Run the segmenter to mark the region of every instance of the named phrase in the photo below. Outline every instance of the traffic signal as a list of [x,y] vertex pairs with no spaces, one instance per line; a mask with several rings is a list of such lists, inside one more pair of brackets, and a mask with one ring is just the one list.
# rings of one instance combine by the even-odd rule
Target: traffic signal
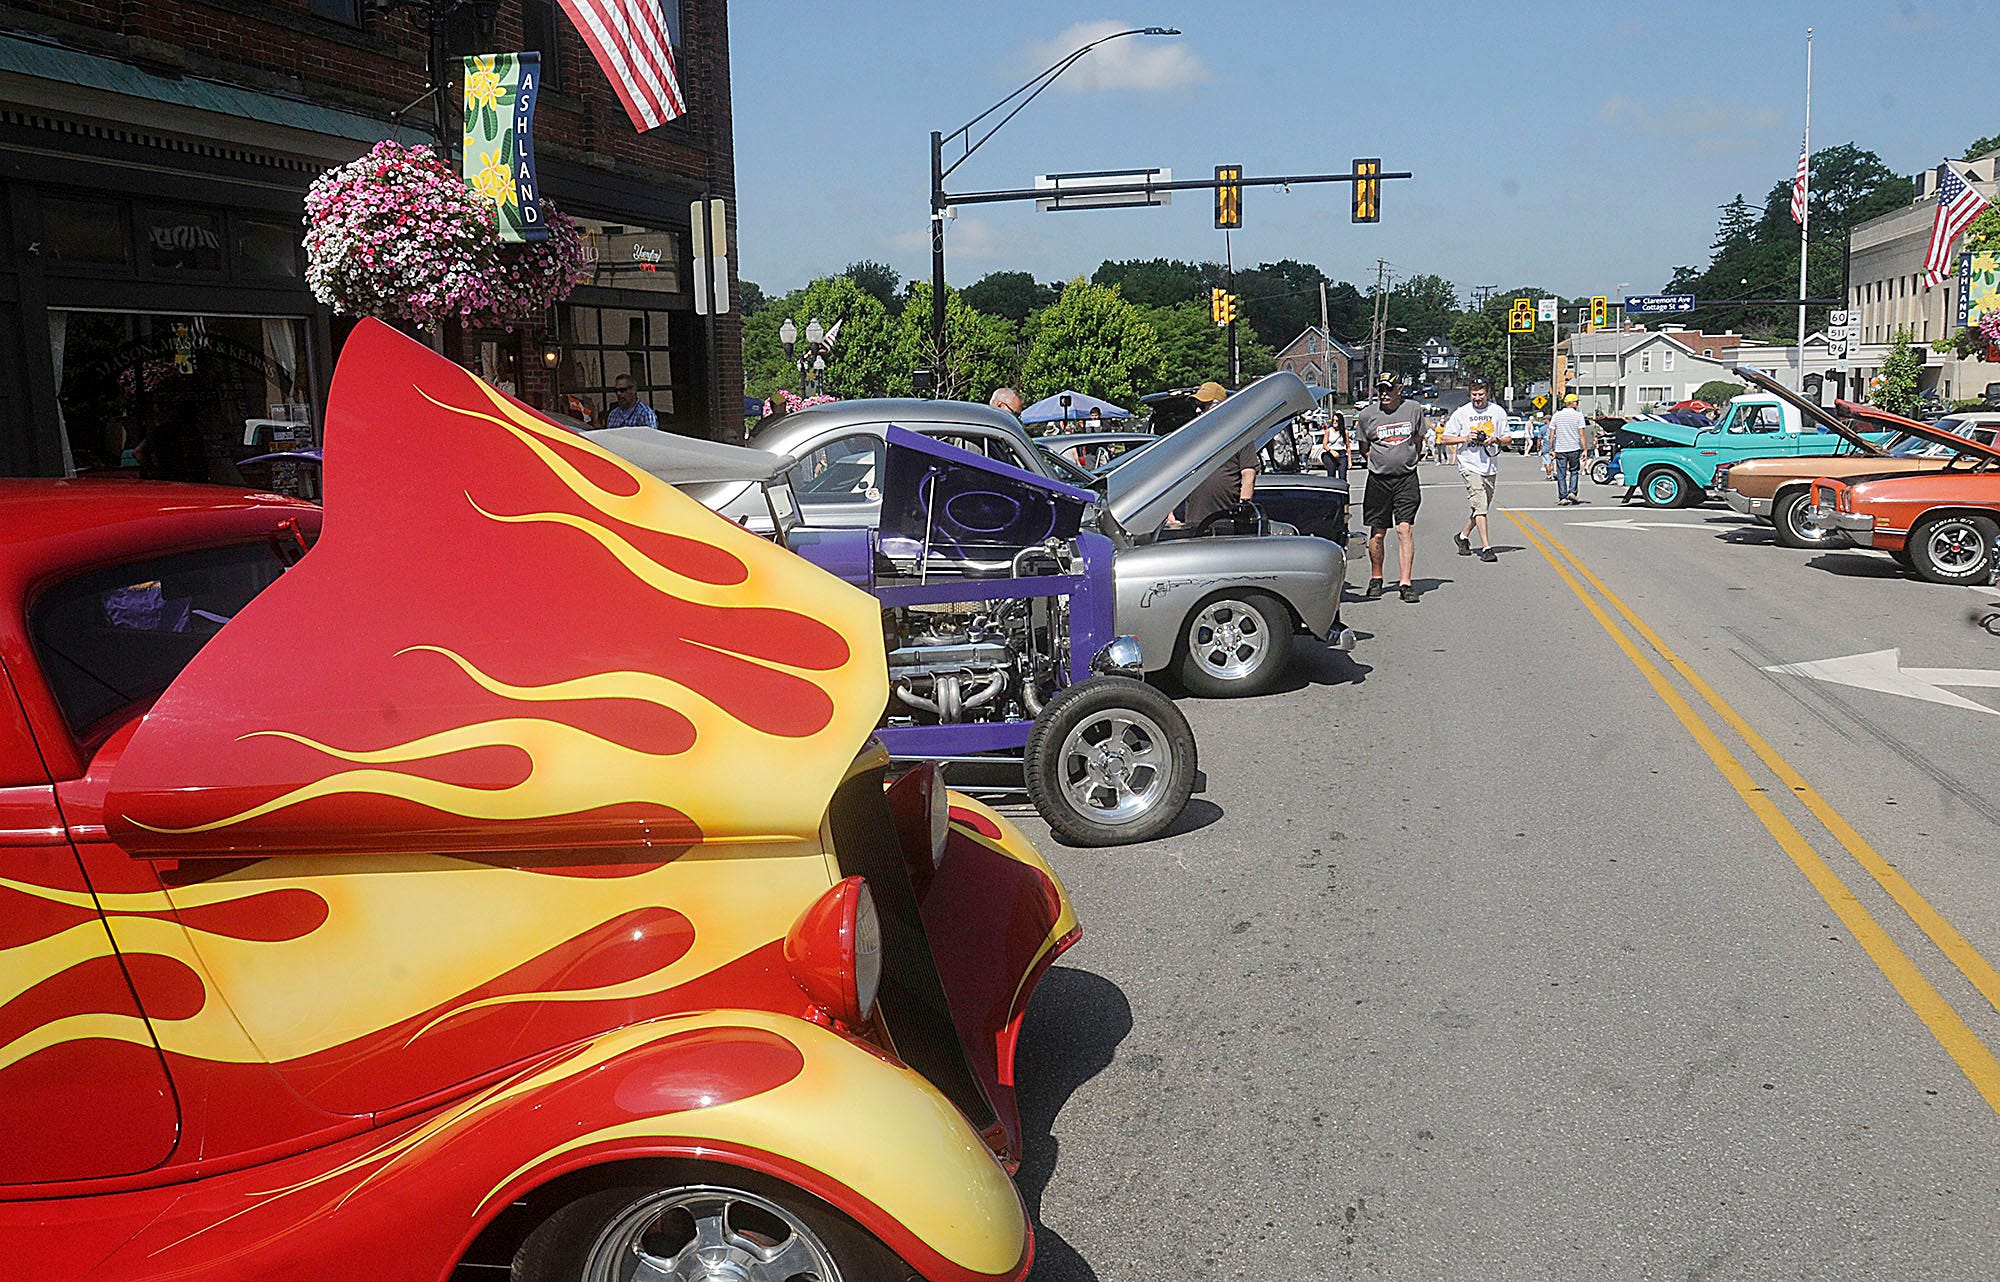
[[1219,287],[1211,289],[1211,316],[1213,324],[1220,326],[1225,324],[1225,301],[1229,296],[1225,289]]
[[1234,323],[1238,318],[1238,297],[1232,294],[1225,294],[1223,300],[1222,320],[1224,324]]
[[1355,223],[1375,223],[1380,221],[1380,183],[1381,161],[1379,157],[1353,160],[1353,199],[1351,221]]
[[1608,328],[1608,299],[1604,296],[1592,296],[1590,302],[1590,326],[1593,331]]
[[1241,227],[1241,187],[1242,167],[1238,165],[1215,167],[1215,214],[1214,225],[1216,229],[1236,229]]

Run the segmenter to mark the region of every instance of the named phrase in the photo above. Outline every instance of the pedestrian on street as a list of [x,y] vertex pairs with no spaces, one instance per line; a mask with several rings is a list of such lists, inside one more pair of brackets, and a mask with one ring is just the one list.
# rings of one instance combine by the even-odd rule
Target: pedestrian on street
[[1578,477],[1583,455],[1590,443],[1589,423],[1577,408],[1578,399],[1575,394],[1564,396],[1564,404],[1551,421],[1547,445],[1548,455],[1553,459],[1557,484],[1559,505],[1577,505],[1583,502],[1578,495]]
[[1350,460],[1350,436],[1347,418],[1343,412],[1335,410],[1330,413],[1323,442],[1323,461],[1328,475],[1337,479],[1346,479]]
[[614,381],[615,402],[606,415],[606,428],[639,427],[658,428],[657,417],[652,407],[641,400],[633,379],[628,374],[618,374]]
[[1407,604],[1420,600],[1413,584],[1414,554],[1413,524],[1420,504],[1421,490],[1417,468],[1425,447],[1428,430],[1422,405],[1404,399],[1399,381],[1392,373],[1378,380],[1376,401],[1359,412],[1356,434],[1366,457],[1368,475],[1363,504],[1364,520],[1368,526],[1371,575],[1364,595],[1367,600],[1379,599],[1383,593],[1386,531],[1393,524],[1399,540],[1400,597]]
[[1459,556],[1472,556],[1471,536],[1476,530],[1480,544],[1478,555],[1484,563],[1498,560],[1489,543],[1489,512],[1497,484],[1498,455],[1513,442],[1506,411],[1489,400],[1490,390],[1485,379],[1476,377],[1469,386],[1471,400],[1452,414],[1442,436],[1446,443],[1457,446],[1457,464],[1466,487],[1469,513],[1465,529],[1453,537]]

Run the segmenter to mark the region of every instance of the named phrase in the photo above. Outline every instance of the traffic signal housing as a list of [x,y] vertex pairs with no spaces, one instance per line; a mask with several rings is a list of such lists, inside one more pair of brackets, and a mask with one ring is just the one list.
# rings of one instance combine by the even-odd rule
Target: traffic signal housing
[[1227,291],[1219,287],[1211,289],[1211,318],[1213,323],[1218,326],[1225,324],[1225,301],[1228,297]]
[[1353,197],[1351,221],[1355,223],[1376,223],[1380,221],[1380,177],[1382,163],[1380,158],[1360,158],[1354,160],[1352,171],[1356,176],[1353,181]]
[[1608,300],[1606,296],[1592,296],[1590,302],[1590,327],[1593,331],[1608,328]]
[[1215,218],[1214,225],[1216,229],[1239,229],[1242,225],[1241,190],[1242,167],[1238,165],[1215,166]]

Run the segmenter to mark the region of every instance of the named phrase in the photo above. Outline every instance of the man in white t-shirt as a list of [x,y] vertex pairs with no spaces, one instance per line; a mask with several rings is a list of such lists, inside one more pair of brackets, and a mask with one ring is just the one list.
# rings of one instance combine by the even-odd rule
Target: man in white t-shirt
[[1479,558],[1486,563],[1497,560],[1489,540],[1488,515],[1497,483],[1498,455],[1513,440],[1505,410],[1490,402],[1490,390],[1484,378],[1475,378],[1470,385],[1470,401],[1455,411],[1447,421],[1441,440],[1457,447],[1457,463],[1467,489],[1469,516],[1465,529],[1453,537],[1460,556],[1473,555],[1469,536],[1476,530],[1480,540]]
[[1546,454],[1553,464],[1558,488],[1558,505],[1574,505],[1583,502],[1577,495],[1579,465],[1589,442],[1589,422],[1577,408],[1577,396],[1570,394],[1564,397],[1564,406],[1552,418]]

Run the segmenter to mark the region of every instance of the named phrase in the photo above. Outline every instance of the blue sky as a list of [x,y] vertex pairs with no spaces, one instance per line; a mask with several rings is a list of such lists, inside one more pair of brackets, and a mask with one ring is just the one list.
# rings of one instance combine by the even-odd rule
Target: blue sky
[[[1185,179],[1240,161],[1252,175],[1333,171],[1366,154],[1417,177],[1386,186],[1379,226],[1350,225],[1345,186],[1247,190],[1234,252],[1239,265],[1290,257],[1318,263],[1337,279],[1372,280],[1377,255],[1405,274],[1436,272],[1461,286],[1539,284],[1570,294],[1657,291],[1677,263],[1705,263],[1719,205],[1740,190],[1754,201],[1794,170],[1803,120],[1805,27],[1814,27],[1813,146],[1853,141],[1908,174],[2000,127],[1971,104],[1973,9],[1911,2],[1586,5],[1527,0],[1363,6],[1115,0],[1110,3],[737,3],[730,19],[742,276],[778,292],[867,257],[927,279],[927,133],[954,128],[1098,30],[1155,25],[1181,28],[1179,39],[1129,38],[1098,48],[995,137],[953,177],[954,189],[1026,187],[1037,173],[1164,166]],[[1221,258],[1206,193],[1186,193],[1168,208],[1040,214],[1029,204],[966,207],[948,232],[949,281],[961,286],[994,269],[1027,269],[1043,280],[1087,274],[1105,257]]]

